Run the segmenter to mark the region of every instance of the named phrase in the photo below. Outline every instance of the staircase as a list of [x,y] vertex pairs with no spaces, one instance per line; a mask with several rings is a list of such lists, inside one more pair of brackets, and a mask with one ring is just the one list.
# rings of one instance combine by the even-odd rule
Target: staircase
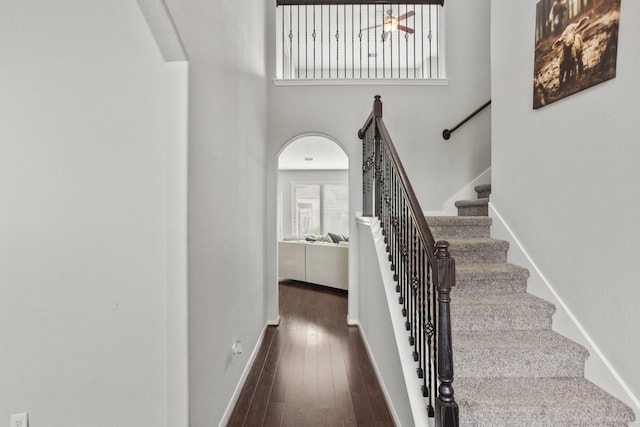
[[497,426],[522,427],[595,426],[602,427],[625,426],[635,418],[631,409],[584,378],[584,366],[588,353],[584,347],[550,330],[555,309],[553,305],[526,292],[528,269],[507,263],[508,242],[490,238],[491,219],[487,216],[491,185],[477,186],[478,200],[456,202],[458,216],[429,217],[428,222],[436,240],[449,240],[451,255],[456,259],[456,286],[452,292],[452,315],[455,397],[460,409],[460,425],[464,427]]

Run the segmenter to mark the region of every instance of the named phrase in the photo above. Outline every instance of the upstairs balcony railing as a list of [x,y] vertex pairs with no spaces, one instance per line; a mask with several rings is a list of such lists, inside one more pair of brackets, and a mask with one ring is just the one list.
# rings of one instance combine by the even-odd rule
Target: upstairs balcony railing
[[376,95],[372,112],[358,134],[363,143],[363,216],[376,216],[381,224],[400,304],[418,375],[422,380],[422,391],[430,417],[435,416],[436,426],[457,427],[459,421],[457,404],[454,399],[453,378],[453,356],[451,332],[450,300],[449,295],[455,283],[455,261],[449,254],[449,243],[445,241],[435,242],[400,159],[382,118],[382,104],[380,97]]
[[441,11],[444,0],[419,0],[410,4],[394,0],[387,1],[371,0],[360,2],[353,0],[277,0],[276,25],[277,79],[282,80],[350,80],[373,79],[440,79],[444,77],[444,66],[441,37]]

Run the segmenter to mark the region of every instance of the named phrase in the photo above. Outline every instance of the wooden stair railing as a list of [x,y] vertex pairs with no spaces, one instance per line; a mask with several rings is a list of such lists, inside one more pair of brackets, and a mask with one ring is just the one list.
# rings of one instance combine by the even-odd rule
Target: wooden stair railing
[[380,221],[394,278],[406,329],[409,333],[409,342],[413,349],[413,357],[417,364],[417,375],[422,381],[422,393],[426,400],[429,417],[435,417],[437,427],[459,427],[458,406],[454,398],[453,379],[453,360],[449,293],[455,284],[455,260],[450,256],[448,241],[435,241],[382,117],[382,104],[380,95],[375,97],[372,111],[358,134],[363,143],[363,216],[376,216]]

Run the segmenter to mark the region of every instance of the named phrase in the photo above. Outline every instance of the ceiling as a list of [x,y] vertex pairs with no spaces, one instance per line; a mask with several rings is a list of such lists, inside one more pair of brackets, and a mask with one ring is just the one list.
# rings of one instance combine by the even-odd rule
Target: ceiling
[[348,170],[348,158],[344,151],[334,142],[326,137],[318,136],[305,136],[296,140],[287,146],[281,153],[279,157],[279,170]]

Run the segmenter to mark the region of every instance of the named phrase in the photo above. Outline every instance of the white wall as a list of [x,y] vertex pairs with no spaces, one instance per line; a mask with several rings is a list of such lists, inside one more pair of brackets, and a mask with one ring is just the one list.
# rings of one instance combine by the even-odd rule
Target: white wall
[[[492,172],[493,185],[492,204],[512,230],[552,286],[632,393],[640,397],[640,371],[636,362],[640,347],[639,313],[640,289],[637,285],[640,269],[637,256],[640,251],[640,228],[637,223],[637,213],[640,209],[638,185],[640,181],[640,147],[637,136],[637,112],[640,107],[640,85],[638,81],[640,54],[635,43],[640,22],[640,3],[622,2],[619,41],[617,78],[611,80],[537,110],[532,110],[532,86],[535,10],[536,0],[525,2],[492,0],[492,115],[493,119]],[[630,396],[623,396],[627,402],[634,402]]]
[[[190,60],[189,130],[189,294],[190,386],[190,426],[196,427],[216,425],[222,420],[247,363],[251,350],[256,344],[265,325],[264,259],[265,159],[267,129],[265,63],[265,3],[259,0],[236,2],[171,0],[167,2]],[[242,340],[245,351],[239,358],[231,359],[231,346],[237,340]]]
[[[446,86],[313,86],[277,87],[269,83],[269,142],[267,180],[267,239],[270,246],[267,259],[267,280],[274,284],[276,279],[276,197],[277,155],[282,146],[294,136],[311,132],[326,134],[341,142],[350,159],[350,193],[351,219],[361,208],[361,145],[356,133],[371,111],[374,94],[382,95],[385,120],[424,210],[441,211],[446,200],[490,166],[490,111],[486,110],[472,122],[457,131],[447,144],[441,137],[442,129],[450,127],[490,98],[489,32],[490,18],[489,0],[471,2],[447,2],[445,8],[445,34],[447,73],[450,83]],[[269,23],[269,79],[275,78],[275,1],[271,0],[267,16]],[[269,297],[269,317],[277,315],[277,299],[272,293]],[[350,254],[350,274],[357,269],[355,264],[357,247],[351,245]],[[350,299],[349,309],[350,317],[358,316]],[[436,184],[438,176],[446,176],[444,180]],[[356,275],[349,280],[355,287]],[[354,218],[350,228],[355,229]]]
[[169,211],[168,152],[175,150],[168,138],[168,79],[170,74],[136,3],[121,0],[108,2],[69,0],[55,1],[33,0],[0,2],[0,150],[0,197],[2,201],[0,265],[0,333],[3,341],[0,368],[0,420],[5,423],[10,413],[28,411],[33,426],[166,426],[167,408],[167,255],[174,248],[167,232]]

